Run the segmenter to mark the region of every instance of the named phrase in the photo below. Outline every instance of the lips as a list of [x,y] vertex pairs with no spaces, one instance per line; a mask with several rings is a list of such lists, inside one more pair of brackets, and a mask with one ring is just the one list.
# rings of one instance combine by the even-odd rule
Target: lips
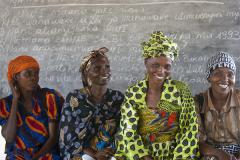
[[102,80],[108,80],[110,77],[110,75],[106,75],[104,76],[103,76],[98,77]]
[[166,77],[163,76],[160,76],[156,74],[154,74],[154,77],[160,80],[162,80]]
[[218,86],[223,89],[226,89],[228,86],[229,85],[223,84],[219,84]]

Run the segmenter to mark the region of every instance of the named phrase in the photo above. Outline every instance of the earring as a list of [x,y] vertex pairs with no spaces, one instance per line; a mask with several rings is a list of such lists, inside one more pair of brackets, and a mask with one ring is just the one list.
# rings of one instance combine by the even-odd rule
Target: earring
[[92,86],[92,82],[88,77],[87,79],[87,84],[90,88]]

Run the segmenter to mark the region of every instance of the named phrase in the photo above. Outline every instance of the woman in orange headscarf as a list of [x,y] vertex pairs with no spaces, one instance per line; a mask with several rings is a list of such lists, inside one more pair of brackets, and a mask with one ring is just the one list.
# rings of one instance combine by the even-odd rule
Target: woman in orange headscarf
[[54,90],[46,88],[42,88],[38,85],[40,68],[38,62],[32,57],[23,55],[15,58],[16,59],[11,60],[8,66],[8,79],[12,94],[0,100],[0,124],[2,127],[2,134],[6,141],[6,149],[7,159],[13,160],[18,159],[45,159],[49,160],[53,159],[56,160],[60,158],[56,148],[57,140],[59,118],[61,107],[63,103],[63,98]]

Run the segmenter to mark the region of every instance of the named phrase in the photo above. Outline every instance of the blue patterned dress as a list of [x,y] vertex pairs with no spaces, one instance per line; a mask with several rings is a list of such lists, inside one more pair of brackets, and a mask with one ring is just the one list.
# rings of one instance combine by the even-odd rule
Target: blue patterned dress
[[68,94],[64,107],[62,111],[62,115],[60,123],[60,151],[61,157],[65,160],[72,158],[78,158],[80,159],[83,154],[83,148],[91,147],[93,149],[97,150],[101,150],[108,147],[109,148],[115,149],[114,139],[114,135],[119,124],[120,116],[120,106],[123,101],[124,96],[121,92],[114,90],[108,89],[104,97],[102,102],[98,104],[94,104],[90,101],[90,97],[86,89],[82,88],[84,89],[76,90]]

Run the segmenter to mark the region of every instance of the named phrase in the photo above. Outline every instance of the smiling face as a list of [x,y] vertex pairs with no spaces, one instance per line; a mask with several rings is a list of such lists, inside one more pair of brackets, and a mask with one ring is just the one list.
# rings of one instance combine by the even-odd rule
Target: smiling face
[[39,69],[37,68],[29,68],[27,69],[26,69],[16,74],[15,79],[17,81],[18,87],[22,90],[31,91],[35,90],[38,86],[39,78]]
[[87,74],[88,83],[92,83],[89,85],[101,85],[99,86],[107,85],[110,79],[111,74],[110,73],[110,66],[109,62],[107,58],[103,56],[97,56],[99,57],[95,58],[91,61],[91,65],[87,71],[86,76]]
[[233,87],[235,84],[235,75],[233,71],[228,68],[222,67],[216,69],[211,73],[209,78],[208,79],[208,80],[210,83],[211,84],[212,92],[216,93],[218,95],[227,95]]
[[161,57],[149,58],[145,59],[145,64],[147,72],[149,77],[149,81],[155,82],[158,83],[163,83],[168,76],[170,76],[172,64],[172,60],[169,58],[165,56],[159,56]]

